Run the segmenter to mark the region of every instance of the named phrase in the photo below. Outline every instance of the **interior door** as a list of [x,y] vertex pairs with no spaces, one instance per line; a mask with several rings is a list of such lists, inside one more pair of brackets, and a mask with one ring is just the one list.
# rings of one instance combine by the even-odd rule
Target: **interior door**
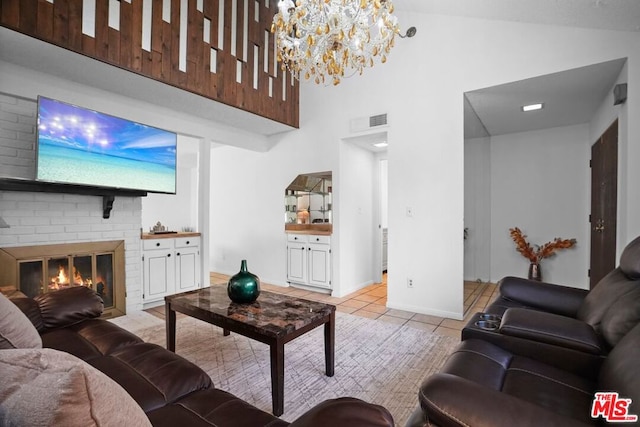
[[591,152],[591,213],[590,217],[591,235],[590,275],[590,289],[594,288],[603,277],[615,268],[616,242],[617,200],[618,129],[617,119],[592,146]]

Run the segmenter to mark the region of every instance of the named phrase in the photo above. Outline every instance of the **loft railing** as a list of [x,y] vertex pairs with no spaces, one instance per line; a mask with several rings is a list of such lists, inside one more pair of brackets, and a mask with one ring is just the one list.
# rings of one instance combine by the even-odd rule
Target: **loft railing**
[[277,0],[0,0],[0,25],[5,27],[133,72],[294,127],[299,125],[299,84],[289,74],[281,71],[275,57],[274,38],[270,31],[271,21],[277,9]]

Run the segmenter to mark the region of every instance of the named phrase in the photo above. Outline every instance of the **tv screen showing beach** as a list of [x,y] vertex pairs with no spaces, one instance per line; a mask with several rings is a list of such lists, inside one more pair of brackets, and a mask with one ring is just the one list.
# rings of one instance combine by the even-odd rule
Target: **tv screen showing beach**
[[74,184],[175,194],[176,189],[176,160],[177,138],[175,133],[156,128],[43,97],[38,97],[37,180],[58,183]]

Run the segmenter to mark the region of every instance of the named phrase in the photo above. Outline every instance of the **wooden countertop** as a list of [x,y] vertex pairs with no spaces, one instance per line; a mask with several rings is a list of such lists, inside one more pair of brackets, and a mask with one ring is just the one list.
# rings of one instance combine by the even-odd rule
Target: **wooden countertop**
[[332,224],[321,223],[323,224],[285,224],[285,232],[292,234],[321,235],[332,235]]
[[202,234],[198,232],[177,232],[175,233],[167,233],[159,234],[143,233],[140,238],[144,240],[149,239],[162,239],[169,238],[192,237],[198,237]]

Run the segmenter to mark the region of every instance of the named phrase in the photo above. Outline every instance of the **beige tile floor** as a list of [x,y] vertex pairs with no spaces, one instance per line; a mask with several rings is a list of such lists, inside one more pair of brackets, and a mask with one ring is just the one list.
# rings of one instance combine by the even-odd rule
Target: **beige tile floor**
[[[495,284],[489,283],[479,284],[475,282],[465,282],[464,290],[465,294],[465,308],[466,314],[463,321],[387,308],[387,286],[385,273],[382,283],[376,283],[341,298],[333,297],[326,294],[301,289],[293,287],[284,287],[261,283],[261,289],[269,291],[332,304],[336,305],[338,311],[397,324],[403,324],[441,334],[460,338],[460,331],[474,313],[483,311],[486,306],[497,296],[497,288]],[[211,284],[218,284],[227,283],[229,276],[217,273],[211,273]]]

